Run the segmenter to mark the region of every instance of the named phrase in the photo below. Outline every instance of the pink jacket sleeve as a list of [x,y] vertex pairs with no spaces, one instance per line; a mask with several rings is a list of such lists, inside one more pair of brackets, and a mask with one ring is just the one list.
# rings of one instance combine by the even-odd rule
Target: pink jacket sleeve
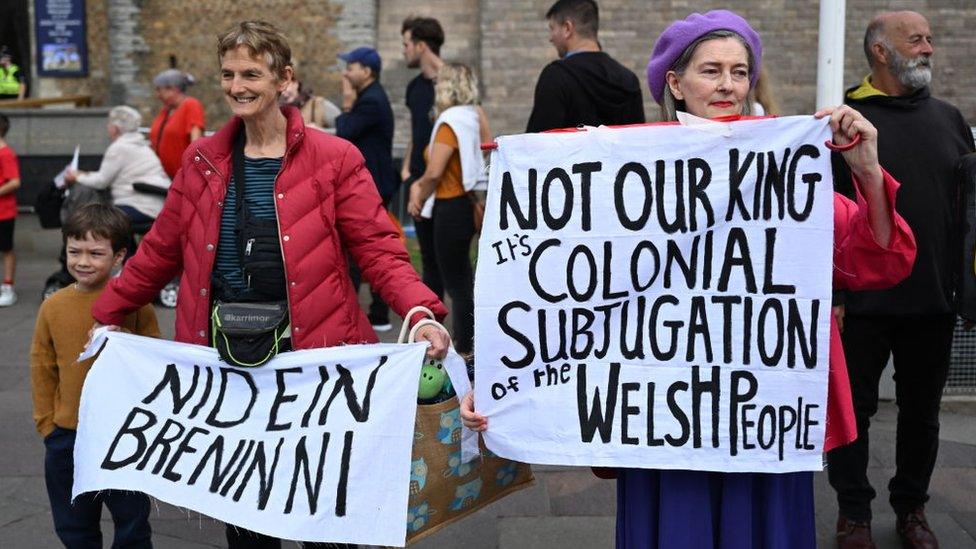
[[[911,273],[916,255],[916,243],[912,232],[906,221],[895,211],[895,198],[900,184],[883,169],[885,191],[892,213],[892,230],[890,244],[885,248],[877,243],[867,217],[867,202],[858,190],[856,202],[836,193],[834,197],[834,253],[833,286],[835,290],[868,290],[888,288],[900,282]],[[855,179],[855,189],[859,188],[859,182]]]
[[[886,249],[878,244],[868,222],[866,201],[858,190],[856,203],[839,194],[834,194],[834,260],[833,281],[834,289],[868,290],[891,287],[909,275],[913,267],[916,253],[916,245],[913,234],[905,221],[894,209],[896,195],[899,183],[882,169],[886,194],[892,213],[892,228],[891,239]],[[826,436],[824,444],[824,452],[854,441],[858,435],[849,380],[840,333],[835,318],[831,314],[831,326]],[[855,190],[860,185],[855,178]]]

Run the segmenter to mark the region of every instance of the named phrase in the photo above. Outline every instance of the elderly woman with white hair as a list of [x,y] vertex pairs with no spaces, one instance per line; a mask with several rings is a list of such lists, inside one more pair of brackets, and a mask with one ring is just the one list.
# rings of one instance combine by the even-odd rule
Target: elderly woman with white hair
[[169,189],[170,180],[163,168],[159,159],[146,140],[138,131],[142,120],[140,113],[129,106],[118,106],[111,109],[108,116],[107,131],[111,142],[106,150],[98,171],[88,172],[69,170],[65,175],[65,180],[69,185],[77,183],[96,190],[110,190],[114,205],[124,212],[135,224],[151,223],[158,215],[162,208],[164,200],[162,196],[136,191],[132,184],[143,183],[161,189]]

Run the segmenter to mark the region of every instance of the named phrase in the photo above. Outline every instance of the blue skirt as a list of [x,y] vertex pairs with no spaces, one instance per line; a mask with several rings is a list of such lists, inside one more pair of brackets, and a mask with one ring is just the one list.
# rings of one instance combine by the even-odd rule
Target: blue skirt
[[809,472],[781,474],[723,473],[671,470],[618,469],[616,547],[620,549],[684,548],[759,549],[812,549],[816,547],[813,486],[813,474]]

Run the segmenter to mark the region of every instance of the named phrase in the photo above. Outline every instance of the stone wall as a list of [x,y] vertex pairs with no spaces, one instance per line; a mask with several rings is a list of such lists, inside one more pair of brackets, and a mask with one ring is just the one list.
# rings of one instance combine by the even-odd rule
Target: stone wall
[[976,3],[971,0],[934,0],[910,2],[906,1],[848,0],[847,33],[845,67],[846,83],[855,84],[867,73],[867,64],[862,50],[863,30],[877,12],[887,9],[910,9],[920,12],[928,18],[932,29],[935,52],[933,59],[933,93],[957,106],[970,124],[976,126],[976,95],[972,91],[976,86],[976,64],[972,61],[976,48]]
[[[87,1],[86,6],[89,66],[89,75],[84,78],[40,78],[32,93],[35,96],[47,97],[51,96],[81,94],[92,96],[96,105],[104,105],[108,96],[110,69],[108,43],[109,34],[107,12],[108,2],[100,1]],[[33,1],[30,5],[33,26]],[[36,51],[36,46],[31,45]]]
[[110,38],[108,45],[110,66],[108,104],[127,104],[145,101],[150,95],[152,89],[151,82],[144,82],[140,76],[139,60],[142,56],[150,53],[151,49],[140,32],[140,9],[137,0],[108,0],[109,9],[106,15]]
[[198,82],[188,92],[202,101],[206,110],[208,129],[217,128],[227,119],[229,112],[223,100],[218,78],[219,68],[215,53],[216,36],[235,22],[244,19],[263,19],[274,23],[284,30],[290,43],[300,76],[315,90],[335,95],[339,88],[339,77],[335,69],[339,43],[333,32],[342,9],[327,1],[275,0],[109,0],[87,2],[90,77],[86,78],[41,78],[41,94],[47,96],[76,93],[92,94],[95,105],[110,105],[125,102],[141,110],[147,125],[160,107],[153,94],[152,79],[159,72],[170,67],[171,58],[175,58],[177,67],[194,75]]
[[[220,87],[216,43],[217,36],[237,21],[249,19],[259,19],[271,22],[283,30],[288,39],[299,75],[312,89],[319,90],[330,86],[337,89],[338,77],[331,69],[339,46],[331,32],[339,13],[330,3],[322,1],[308,2],[304,0],[210,0],[203,2],[192,0],[144,0],[140,14],[140,32],[150,49],[140,56],[139,77],[142,82],[150,82],[159,71],[169,68],[171,57],[175,57],[178,68],[192,74],[198,80],[189,93],[201,100],[206,110],[208,128],[217,128],[230,116]],[[158,105],[153,98],[143,97],[135,101],[144,114],[158,110]]]

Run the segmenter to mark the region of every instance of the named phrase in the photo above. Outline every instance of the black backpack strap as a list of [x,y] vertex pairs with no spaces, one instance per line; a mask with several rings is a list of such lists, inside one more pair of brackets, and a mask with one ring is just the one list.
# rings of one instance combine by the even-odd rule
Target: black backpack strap
[[235,220],[236,238],[238,249],[238,253],[242,266],[244,259],[244,250],[243,233],[242,228],[244,225],[247,212],[244,197],[244,192],[246,184],[245,175],[245,168],[244,151],[246,139],[245,129],[241,129],[235,138],[232,151],[233,176],[236,194],[235,211]]

